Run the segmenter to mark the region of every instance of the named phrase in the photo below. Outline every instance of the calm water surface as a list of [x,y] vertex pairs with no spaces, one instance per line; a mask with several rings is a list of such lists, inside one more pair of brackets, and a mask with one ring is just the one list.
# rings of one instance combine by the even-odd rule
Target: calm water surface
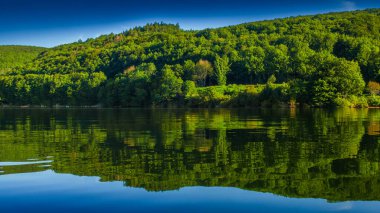
[[274,110],[252,109],[179,110],[97,109],[0,109],[0,212],[211,212],[380,212],[380,110],[296,110],[280,109]]

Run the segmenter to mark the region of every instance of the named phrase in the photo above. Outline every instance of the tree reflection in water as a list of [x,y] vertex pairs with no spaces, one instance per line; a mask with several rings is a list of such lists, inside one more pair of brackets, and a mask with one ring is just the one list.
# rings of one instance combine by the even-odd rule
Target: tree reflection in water
[[[160,191],[173,190],[188,186],[226,186],[272,193],[290,197],[323,198],[333,201],[358,200],[380,200],[380,172],[379,168],[380,156],[380,110],[356,109],[325,110],[265,109],[197,109],[192,110],[170,109],[58,109],[54,110],[40,109],[1,109],[0,114],[0,162],[32,162],[25,165],[0,165],[0,175],[35,172],[50,169],[58,173],[66,173],[82,176],[99,176],[102,181],[123,181],[127,186],[140,187],[150,191]],[[51,162],[33,163],[33,160],[52,160]]]

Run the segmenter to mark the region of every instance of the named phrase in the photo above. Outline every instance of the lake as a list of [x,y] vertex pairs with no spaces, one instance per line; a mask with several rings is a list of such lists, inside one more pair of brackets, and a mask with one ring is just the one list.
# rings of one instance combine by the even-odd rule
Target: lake
[[333,110],[311,109],[94,109],[7,109],[0,109],[0,212],[203,212],[378,212],[380,208],[380,109],[341,109]]

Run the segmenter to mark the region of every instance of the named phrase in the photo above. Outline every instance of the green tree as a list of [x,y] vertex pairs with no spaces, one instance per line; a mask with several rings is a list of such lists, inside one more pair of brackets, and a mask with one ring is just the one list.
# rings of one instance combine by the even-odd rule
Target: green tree
[[156,66],[152,63],[143,64],[137,66],[135,70],[127,74],[127,79],[128,79],[126,87],[122,90],[121,95],[121,100],[120,102],[122,106],[142,106],[149,105],[151,101],[151,97],[152,83],[153,77],[156,73]]
[[154,102],[156,104],[166,104],[178,98],[182,93],[182,86],[183,82],[182,79],[177,77],[174,73],[170,66],[167,65],[162,68],[158,74],[158,81],[156,87],[153,92]]
[[326,52],[321,52],[323,53],[317,54],[313,57],[312,62],[316,68],[313,79],[311,82],[312,86],[312,93],[313,99],[314,104],[319,105],[326,105],[332,103],[334,98],[341,97],[346,98],[352,95],[361,95],[365,87],[365,83],[362,77],[361,73],[360,68],[357,62],[348,61],[341,58],[337,58]]
[[254,78],[258,78],[256,80],[259,82],[263,80],[265,75],[265,66],[264,62],[265,58],[265,52],[263,48],[259,47],[253,47],[249,53],[247,53],[246,59],[244,59],[246,63],[245,67],[247,68],[248,72],[249,79],[249,83],[254,83]]
[[205,60],[199,60],[195,66],[195,68],[193,78],[197,83],[198,86],[206,86],[207,81],[213,73],[213,68],[212,64],[209,61]]
[[195,64],[194,62],[190,60],[186,60],[184,63],[183,67],[184,73],[184,77],[182,78],[186,81],[187,80],[192,80],[194,75],[195,75]]
[[215,68],[215,74],[217,82],[218,85],[222,86],[226,85],[227,81],[227,74],[230,70],[230,66],[228,57],[227,56],[219,57],[221,56],[216,56],[215,63],[214,62]]

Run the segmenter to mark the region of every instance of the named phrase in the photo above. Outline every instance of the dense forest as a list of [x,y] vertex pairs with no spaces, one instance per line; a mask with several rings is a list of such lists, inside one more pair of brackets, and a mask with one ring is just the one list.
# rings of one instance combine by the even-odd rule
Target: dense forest
[[43,160],[52,155],[45,164],[5,166],[0,169],[2,175],[52,170],[58,173],[100,177],[100,181],[123,181],[126,186],[144,188],[150,191],[160,191],[173,190],[190,186],[216,186],[235,187],[250,190],[269,192],[289,197],[322,198],[332,201],[363,200],[380,200],[380,111],[371,109],[343,109],[333,110],[311,109],[262,109],[257,110],[243,109],[212,109],[188,110],[159,109],[82,110],[0,109],[0,162],[23,162],[29,159]]
[[42,52],[46,50],[46,48],[29,46],[0,46],[0,74],[3,74],[14,69],[32,61],[34,59]]
[[187,31],[180,29],[179,25],[156,23],[134,28],[119,34],[104,35],[97,38],[59,46],[47,50],[40,54],[31,62],[13,69],[0,77],[0,101],[4,104],[27,105],[88,105],[119,106],[123,107],[184,105],[193,107],[226,106],[236,107],[290,105],[323,106],[344,106],[357,107],[380,106],[380,9],[369,9],[364,11],[344,12],[310,16],[294,17],[249,23],[221,28],[196,31]]

